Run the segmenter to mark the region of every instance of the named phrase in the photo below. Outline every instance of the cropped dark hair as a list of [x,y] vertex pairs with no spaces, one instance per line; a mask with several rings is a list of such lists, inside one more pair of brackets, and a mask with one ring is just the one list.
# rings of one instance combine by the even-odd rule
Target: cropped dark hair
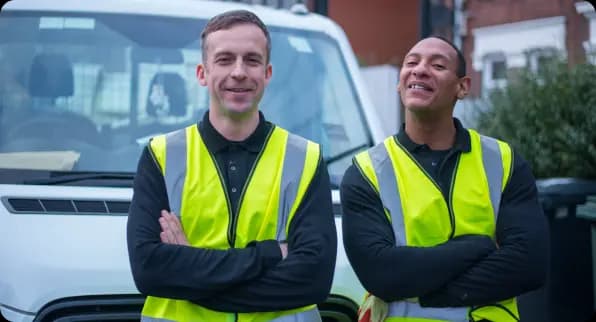
[[210,33],[221,30],[225,30],[240,24],[253,24],[262,30],[266,38],[267,55],[266,60],[269,62],[271,50],[271,40],[269,32],[267,28],[260,18],[250,11],[244,10],[235,10],[222,13],[211,18],[206,25],[201,34],[201,46],[203,63],[205,62],[207,49],[206,38]]
[[466,76],[467,71],[466,68],[466,62],[463,54],[460,49],[459,49],[449,40],[441,36],[436,35],[432,35],[427,38],[434,38],[439,39],[447,43],[448,44],[456,51],[457,55],[457,66],[456,75],[460,78]]

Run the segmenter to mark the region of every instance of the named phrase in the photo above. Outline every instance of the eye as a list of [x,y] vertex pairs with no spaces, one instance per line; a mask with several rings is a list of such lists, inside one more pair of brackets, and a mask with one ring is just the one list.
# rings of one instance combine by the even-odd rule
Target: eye
[[415,61],[407,61],[405,64],[405,66],[411,67],[416,65],[418,63]]
[[255,57],[250,57],[246,59],[247,63],[250,65],[259,65],[261,64],[261,60],[259,58]]
[[441,64],[433,64],[433,68],[434,67],[437,69],[441,70],[445,69],[445,66]]
[[232,59],[229,57],[220,57],[216,59],[215,62],[219,64],[227,64],[231,63]]

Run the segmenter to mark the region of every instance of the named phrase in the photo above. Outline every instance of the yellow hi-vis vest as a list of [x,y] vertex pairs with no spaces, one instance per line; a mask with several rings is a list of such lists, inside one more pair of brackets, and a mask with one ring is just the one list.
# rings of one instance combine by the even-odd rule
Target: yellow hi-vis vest
[[[208,150],[195,124],[184,129],[153,138],[150,147],[163,173],[171,209],[178,216],[191,246],[212,249],[244,248],[249,242],[275,239],[280,241],[286,239],[289,225],[314,176],[320,156],[320,149],[318,145],[275,126],[269,133],[264,146],[259,153],[241,195],[237,212],[232,210],[221,172],[214,157]],[[189,321],[256,322],[273,321],[277,322],[320,321],[320,315],[315,305],[279,312],[238,313],[213,311],[187,301],[148,296],[142,311],[142,321]],[[237,220],[232,220],[235,212]]]
[[[454,237],[467,234],[480,234],[495,237],[495,228],[502,192],[508,181],[511,172],[512,156],[511,148],[505,143],[492,138],[482,136],[470,129],[471,153],[461,153],[458,157],[452,178],[449,200],[445,200],[439,186],[406,149],[392,136],[382,143],[356,156],[354,161],[379,195],[393,229],[397,246],[431,247],[445,242]],[[469,308],[465,307],[431,308],[420,306],[416,298],[389,303],[387,322],[474,321],[485,319],[500,322],[519,321],[519,315],[515,298],[490,305]]]

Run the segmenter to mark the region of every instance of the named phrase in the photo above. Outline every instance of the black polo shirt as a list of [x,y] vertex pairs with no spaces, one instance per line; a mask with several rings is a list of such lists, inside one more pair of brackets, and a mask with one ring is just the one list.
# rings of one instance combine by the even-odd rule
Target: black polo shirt
[[[347,169],[340,187],[343,215],[343,240],[347,255],[358,277],[367,290],[387,301],[393,301],[418,297],[422,306],[470,306],[488,304],[513,297],[541,286],[545,279],[548,263],[548,235],[546,219],[538,202],[535,180],[527,163],[519,155],[514,153],[511,177],[503,193],[496,228],[496,243],[486,236],[472,235],[460,236],[433,247],[422,247],[396,246],[392,227],[385,214],[383,205],[378,195],[354,164]],[[404,126],[394,138],[402,145],[439,185],[446,200],[448,199],[451,180],[458,155],[471,152],[470,134],[455,118],[456,138],[453,148],[443,151],[433,151],[427,145],[414,143],[405,132]]]
[[445,198],[448,198],[456,157],[460,153],[466,153],[471,151],[471,144],[469,132],[464,129],[459,120],[454,119],[454,124],[456,128],[456,136],[454,144],[450,149],[444,150],[432,150],[427,144],[418,144],[410,139],[405,130],[405,125],[403,125],[399,133],[394,137],[416,160],[440,187]]
[[238,202],[244,186],[246,182],[257,157],[263,147],[268,136],[273,129],[273,125],[269,122],[265,121],[263,114],[259,112],[259,122],[256,129],[249,137],[242,141],[231,141],[222,136],[213,126],[208,119],[208,113],[205,113],[203,119],[198,126],[200,134],[208,150],[215,157],[219,170],[223,177],[234,215],[238,214]]

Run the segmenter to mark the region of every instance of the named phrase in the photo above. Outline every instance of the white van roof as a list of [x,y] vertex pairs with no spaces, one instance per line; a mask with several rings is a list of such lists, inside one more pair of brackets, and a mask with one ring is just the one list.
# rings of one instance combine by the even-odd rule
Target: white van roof
[[217,1],[191,0],[103,0],[99,1],[63,0],[20,0],[7,2],[1,11],[18,10],[28,10],[39,11],[104,13],[150,15],[175,17],[208,19],[222,12],[238,9],[245,9],[253,12],[261,18],[266,25],[326,32],[333,32],[336,26],[330,19],[314,13],[301,14],[293,13],[286,9],[275,9],[267,6]]

